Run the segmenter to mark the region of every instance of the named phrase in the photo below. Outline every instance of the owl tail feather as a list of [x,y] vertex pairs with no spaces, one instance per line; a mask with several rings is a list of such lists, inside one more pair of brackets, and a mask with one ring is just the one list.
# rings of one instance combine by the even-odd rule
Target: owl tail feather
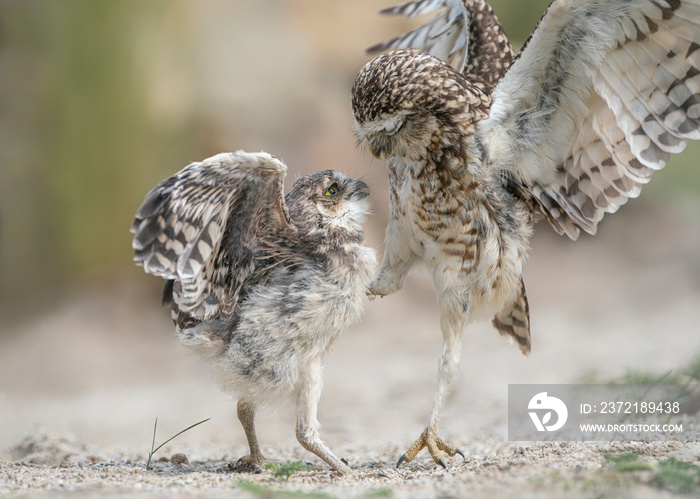
[[529,307],[523,279],[521,277],[521,288],[520,292],[512,304],[504,308],[499,314],[495,315],[492,322],[501,336],[515,341],[524,355],[529,356],[531,348],[529,316]]

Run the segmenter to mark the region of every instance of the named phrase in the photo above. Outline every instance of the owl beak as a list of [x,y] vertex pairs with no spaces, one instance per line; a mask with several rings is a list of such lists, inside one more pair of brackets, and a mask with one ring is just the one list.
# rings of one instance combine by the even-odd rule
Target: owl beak
[[381,146],[374,143],[370,143],[369,147],[372,154],[377,160],[381,160],[382,154],[384,154],[385,159],[391,155],[391,148],[384,148]]
[[363,199],[367,197],[370,193],[369,186],[364,182],[360,180],[353,180],[352,183],[352,188],[351,186],[352,191],[350,197],[359,199]]

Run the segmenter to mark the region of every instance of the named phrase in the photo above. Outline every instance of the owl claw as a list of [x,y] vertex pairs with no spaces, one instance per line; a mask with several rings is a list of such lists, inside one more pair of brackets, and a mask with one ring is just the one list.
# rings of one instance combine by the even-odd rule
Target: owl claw
[[234,463],[229,463],[229,470],[236,472],[245,472],[259,474],[264,472],[264,467],[268,460],[261,455],[255,457],[247,455],[240,458]]
[[427,447],[430,454],[434,462],[445,469],[447,469],[447,465],[440,455],[440,451],[447,453],[450,458],[458,454],[466,460],[465,454],[460,450],[453,447],[445,442],[437,433],[437,431],[429,426],[413,444],[399,459],[397,464],[397,468],[404,462],[411,462],[420,451]]

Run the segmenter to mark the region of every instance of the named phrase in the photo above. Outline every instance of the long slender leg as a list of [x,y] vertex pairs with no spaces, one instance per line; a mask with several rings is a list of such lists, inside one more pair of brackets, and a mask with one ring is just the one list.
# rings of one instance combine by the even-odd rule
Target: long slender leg
[[454,307],[455,301],[443,298],[440,305],[441,317],[441,327],[443,335],[443,346],[439,365],[436,388],[428,420],[425,429],[421,435],[405,453],[398,459],[397,468],[403,462],[411,462],[422,449],[427,447],[429,452],[435,463],[446,469],[446,465],[440,454],[440,450],[445,452],[451,457],[458,453],[464,458],[464,454],[459,450],[446,443],[438,434],[438,427],[441,411],[444,405],[452,379],[461,361],[461,348],[463,331],[466,325],[467,307]]
[[317,409],[320,398],[322,383],[320,362],[303,375],[298,389],[296,406],[297,412],[297,419],[296,436],[301,445],[307,450],[317,455],[336,471],[343,474],[349,474],[353,471],[329,450],[320,437],[318,431],[320,425],[317,419]]
[[238,418],[242,425],[248,442],[250,454],[239,461],[244,464],[248,464],[252,466],[257,470],[262,470],[265,460],[260,449],[255,430],[254,420],[255,412],[252,405],[241,399],[237,405],[237,412]]
[[390,219],[386,231],[386,242],[383,260],[378,273],[369,285],[367,295],[372,296],[385,296],[393,293],[401,289],[410,270],[417,261],[416,254],[412,251],[411,238],[407,233],[405,224],[399,220],[399,216],[394,207],[400,205],[397,199],[397,188],[392,182],[392,178],[390,174],[390,189],[391,193],[390,212]]

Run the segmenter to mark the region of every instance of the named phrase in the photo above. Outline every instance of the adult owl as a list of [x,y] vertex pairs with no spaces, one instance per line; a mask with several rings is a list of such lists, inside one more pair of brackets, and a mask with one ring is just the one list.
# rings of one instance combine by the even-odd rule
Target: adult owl
[[[630,198],[637,196],[654,171],[664,167],[672,153],[681,152],[689,139],[700,139],[700,0],[554,0],[519,54],[514,59],[507,40],[489,5],[480,0],[416,0],[385,12],[412,15],[440,7],[447,7],[424,27],[374,47],[373,51],[400,47],[371,61],[358,74],[351,94],[357,137],[378,157],[384,155],[389,174],[390,214],[383,262],[368,291],[372,295],[387,295],[400,289],[409,270],[420,263],[431,273],[439,304],[443,344],[435,394],[425,430],[398,462],[410,462],[425,446],[436,463],[445,466],[440,450],[451,456],[461,452],[440,438],[437,425],[450,382],[459,363],[462,331],[469,322],[490,318],[500,334],[514,340],[526,356],[530,351],[529,310],[522,273],[534,222],[544,217],[555,231],[576,240],[581,229],[593,235],[604,214],[614,212]],[[453,62],[454,68],[426,51]]]
[[221,154],[191,165],[160,183],[148,193],[133,222],[135,261],[147,272],[167,279],[162,300],[170,307],[181,343],[202,356],[212,366],[224,390],[238,398],[237,413],[248,441],[250,454],[241,462],[260,470],[264,462],[255,431],[254,418],[258,408],[274,407],[291,398],[297,413],[296,435],[299,443],[341,473],[349,473],[351,469],[328,449],[318,434],[317,407],[321,392],[321,359],[340,332],[359,319],[366,287],[375,269],[375,251],[364,245],[362,223],[368,209],[368,186],[330,169],[297,178],[290,193],[283,197],[284,162],[269,154],[238,152]]

